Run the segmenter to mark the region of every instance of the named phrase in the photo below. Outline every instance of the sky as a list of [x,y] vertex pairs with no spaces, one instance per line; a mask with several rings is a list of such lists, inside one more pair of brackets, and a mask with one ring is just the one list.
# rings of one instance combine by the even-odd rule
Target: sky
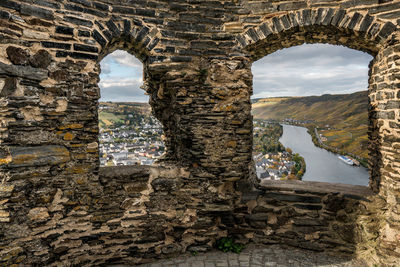
[[253,63],[252,69],[253,77],[253,94],[252,98],[258,98],[282,96],[308,96],[313,95],[350,93],[358,91],[367,90],[368,86],[368,66],[372,58],[369,54],[345,47],[326,44],[305,44],[303,45],[289,48],[277,51]]
[[[252,69],[253,77],[253,98],[258,98],[282,96],[301,96],[350,93],[368,89],[368,65],[372,58],[369,54],[344,47],[325,44],[305,44],[303,45],[280,50],[265,57],[253,63]],[[143,67],[141,62],[133,56],[122,50],[118,50],[105,57],[101,62],[100,86],[101,90],[101,101],[130,102],[148,102],[148,97],[140,87],[143,82]]]
[[143,65],[137,58],[122,50],[117,50],[106,56],[100,63],[101,69],[100,78],[100,82],[99,84],[101,97],[100,101],[127,102],[148,102],[148,96],[144,94],[144,90],[139,87],[143,84]]

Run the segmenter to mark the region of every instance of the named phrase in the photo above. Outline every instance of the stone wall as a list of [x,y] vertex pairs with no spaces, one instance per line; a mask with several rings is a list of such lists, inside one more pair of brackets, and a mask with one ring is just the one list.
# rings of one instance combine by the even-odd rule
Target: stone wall
[[[243,215],[243,203],[237,203],[243,191],[251,190],[254,177],[252,159],[252,123],[250,97],[252,93],[251,63],[279,49],[305,43],[328,43],[341,45],[367,52],[375,57],[370,66],[369,93],[371,190],[377,194],[364,204],[370,221],[362,220],[366,228],[377,228],[378,238],[363,237],[352,243],[335,235],[336,243],[322,248],[334,250],[338,248],[363,256],[363,250],[372,251],[376,263],[396,264],[399,260],[400,234],[399,204],[400,200],[399,113],[400,104],[398,66],[399,62],[399,36],[400,2],[371,0],[249,1],[184,0],[180,1],[148,0],[131,1],[127,0],[1,0],[0,5],[0,232],[1,259],[5,263],[38,264],[42,262],[55,264],[75,259],[76,263],[96,264],[106,260],[128,259],[135,261],[153,253],[160,255],[164,245],[173,247],[166,254],[189,249],[191,245],[204,250],[218,237],[235,228],[232,212],[236,210]],[[159,170],[152,168],[156,177],[171,177],[159,185],[147,184],[146,193],[134,191],[143,188],[147,175],[138,174],[140,182],[131,185],[128,178],[105,179],[99,176],[98,123],[97,113],[99,93],[99,60],[116,49],[124,49],[143,61],[145,90],[149,95],[154,114],[162,122],[166,140],[167,152]],[[121,219],[129,208],[120,205],[127,199],[138,199],[147,215],[139,220],[165,222],[162,229],[130,225]],[[300,242],[293,237],[292,245],[312,247],[323,243],[299,233]],[[145,240],[146,232],[154,229],[161,233],[156,240]],[[288,235],[274,232],[274,240],[288,240]],[[351,212],[351,224],[364,215]],[[91,257],[84,259],[82,252],[90,251]],[[320,220],[326,209],[325,205],[318,214]],[[175,228],[186,221],[185,230]],[[323,225],[332,230],[334,222]],[[174,222],[172,214],[180,214]],[[178,191],[180,198],[170,194]],[[276,201],[277,209],[284,204]],[[345,210],[345,200],[339,211]]]
[[371,254],[375,256],[375,250],[367,246],[379,236],[377,217],[378,200],[371,190],[363,186],[358,186],[317,182],[291,181],[263,181],[257,190],[244,193],[239,204],[235,207],[235,226],[229,232],[241,239],[249,240],[256,243],[273,244],[284,244],[317,251],[329,251],[337,254],[344,253],[359,253],[370,260]]

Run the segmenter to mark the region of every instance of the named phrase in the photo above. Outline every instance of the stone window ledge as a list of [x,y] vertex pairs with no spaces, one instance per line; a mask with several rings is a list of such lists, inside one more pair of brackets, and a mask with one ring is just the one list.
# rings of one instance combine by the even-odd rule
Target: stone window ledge
[[344,184],[336,183],[316,182],[308,181],[280,181],[267,180],[259,182],[258,189],[266,191],[292,191],[296,193],[301,193],[322,194],[333,193],[342,194],[345,196],[361,199],[374,195],[373,191],[369,187],[365,186]]
[[150,174],[150,168],[152,167],[145,165],[131,165],[129,166],[116,166],[100,167],[99,175],[100,177],[105,179],[110,178],[133,178],[133,179],[137,177],[148,177]]

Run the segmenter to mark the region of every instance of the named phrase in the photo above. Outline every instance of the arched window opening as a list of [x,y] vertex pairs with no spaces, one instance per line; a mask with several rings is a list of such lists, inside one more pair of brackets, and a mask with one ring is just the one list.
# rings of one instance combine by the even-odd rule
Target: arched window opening
[[277,180],[300,179],[307,181],[315,181],[364,185],[369,184],[368,163],[368,65],[372,58],[369,54],[343,47],[325,44],[304,44],[304,45],[283,49],[269,55],[254,63],[252,67],[254,78],[252,102],[252,112],[254,120],[253,145],[253,154],[258,178]]
[[100,162],[100,166],[141,165],[152,165],[156,159],[162,155],[164,151],[164,145],[162,139],[163,132],[161,124],[151,113],[151,108],[148,102],[148,97],[141,88],[143,81],[143,65],[138,59],[126,52],[121,50],[117,50],[108,55],[100,62],[101,68],[100,81],[99,86],[101,90],[101,97],[98,110],[99,124]]

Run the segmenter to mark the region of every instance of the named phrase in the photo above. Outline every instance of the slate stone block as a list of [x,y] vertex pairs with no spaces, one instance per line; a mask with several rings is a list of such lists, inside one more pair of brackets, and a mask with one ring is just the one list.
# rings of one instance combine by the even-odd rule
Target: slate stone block
[[8,97],[12,95],[15,91],[17,88],[18,83],[17,78],[13,77],[9,77],[5,79],[3,88],[0,88],[0,97]]
[[109,11],[109,6],[105,4],[97,2],[94,2],[93,4],[94,8],[98,9],[102,11]]
[[275,16],[272,20],[275,31],[280,32],[282,32],[284,28],[283,27],[280,20],[276,17]]
[[68,35],[73,35],[74,31],[74,29],[70,27],[62,26],[57,26],[56,29],[56,33]]
[[68,54],[70,55],[69,56],[73,57],[71,58],[80,59],[84,59],[97,60],[98,58],[98,56],[96,55],[83,53],[77,52],[72,52]]
[[321,23],[321,24],[326,26],[330,24],[332,20],[334,13],[334,9],[330,8],[327,13],[322,22]]
[[98,48],[94,46],[85,45],[79,44],[75,44],[73,45],[74,49],[74,50],[79,51],[90,52],[94,53],[98,53]]
[[323,8],[319,8],[317,12],[317,16],[315,18],[314,24],[319,25],[321,25],[322,21],[324,17],[323,16],[324,9]]
[[139,42],[143,40],[146,35],[149,31],[149,28],[147,27],[143,27],[139,32],[136,37],[136,41]]
[[321,203],[321,197],[313,196],[296,195],[280,193],[271,192],[267,192],[263,195],[266,197],[277,199],[283,201],[294,202],[313,203]]
[[303,24],[300,26],[306,26],[311,25],[311,11],[308,9],[304,9],[302,12],[302,20]]
[[281,22],[281,23],[285,29],[289,29],[291,26],[289,18],[287,15],[285,15],[280,18]]
[[90,31],[79,30],[78,32],[78,36],[81,37],[90,37],[91,35]]
[[155,16],[155,10],[148,9],[144,9],[138,8],[135,10],[135,14],[140,16],[144,16],[153,17]]
[[39,50],[30,60],[30,64],[34,67],[38,68],[42,68],[44,69],[48,67],[52,61],[52,57],[49,52],[48,52],[45,50]]
[[360,13],[356,12],[355,12],[347,27],[350,29],[354,29],[358,22],[361,20],[362,16]]
[[129,35],[129,34],[131,30],[131,21],[126,19],[124,21],[124,27],[123,31],[125,35]]
[[114,13],[129,14],[133,14],[131,15],[135,14],[135,10],[133,8],[129,8],[120,6],[114,6],[113,5],[112,10]]
[[4,64],[5,63],[0,62],[0,74],[24,78],[29,80],[40,81],[45,80],[48,76],[48,71],[41,69],[33,68],[29,66],[20,66]]
[[322,206],[320,205],[314,205],[298,204],[294,204],[294,207],[307,210],[321,210],[322,208]]
[[95,26],[96,24],[100,30],[103,31],[105,29],[102,23],[96,20],[95,22]]
[[246,33],[252,40],[256,42],[257,41],[260,39],[258,35],[254,29],[252,28],[250,28]]
[[359,29],[360,32],[366,32],[373,21],[373,17],[367,14],[362,21]]
[[30,55],[28,50],[26,49],[21,48],[12,46],[8,46],[10,47],[7,47],[6,52],[9,59],[13,64],[18,65],[26,65],[28,64]]
[[0,19],[9,19],[10,17],[10,13],[6,11],[0,10]]
[[148,49],[151,50],[158,44],[159,40],[159,38],[157,37],[155,38],[154,38],[148,46]]
[[185,56],[172,56],[171,59],[172,62],[189,62],[193,59],[191,57]]
[[70,160],[70,154],[67,148],[63,146],[47,145],[49,146],[29,147],[10,147],[10,153],[12,157],[12,160],[9,164],[9,166],[14,167],[30,167],[50,165],[55,165],[66,162]]
[[60,9],[61,5],[58,3],[51,2],[43,0],[35,0],[35,4],[45,7],[56,9]]
[[340,9],[340,10],[337,11],[333,17],[331,23],[331,25],[336,26],[338,26],[341,21],[342,21],[346,13],[345,11]]
[[88,27],[92,27],[93,25],[94,24],[90,21],[83,19],[75,17],[68,16],[64,16],[64,20],[68,22],[72,23],[76,25],[79,25]]
[[386,38],[396,30],[396,25],[395,25],[391,22],[387,22],[382,28],[378,34],[378,36],[384,39]]
[[110,20],[106,22],[106,24],[110,31],[112,32],[113,36],[118,36],[120,33],[120,31],[116,24],[111,20]]
[[42,41],[41,43],[43,47],[48,48],[56,48],[60,49],[69,50],[71,49],[71,44],[65,43],[52,42],[46,41]]
[[96,30],[94,30],[92,34],[93,38],[103,47],[107,44],[107,42],[105,38]]
[[0,2],[0,6],[3,7],[11,9],[18,11],[20,11],[21,5],[18,3],[14,1],[6,0],[1,0]]
[[271,34],[272,34],[272,31],[269,26],[265,23],[263,23],[260,27],[260,29],[266,37]]
[[84,6],[90,7],[91,5],[91,1],[85,0],[68,0],[71,2],[83,5]]
[[106,30],[103,30],[102,32],[103,36],[105,36],[108,41],[112,41],[113,37],[110,31]]
[[154,190],[157,191],[167,191],[169,192],[174,191],[178,189],[181,183],[180,183],[179,179],[163,178],[158,178],[154,180],[153,180],[151,184]]
[[50,10],[45,9],[31,5],[22,5],[21,8],[21,14],[26,15],[36,16],[37,17],[49,20],[53,20],[54,18],[53,12]]

